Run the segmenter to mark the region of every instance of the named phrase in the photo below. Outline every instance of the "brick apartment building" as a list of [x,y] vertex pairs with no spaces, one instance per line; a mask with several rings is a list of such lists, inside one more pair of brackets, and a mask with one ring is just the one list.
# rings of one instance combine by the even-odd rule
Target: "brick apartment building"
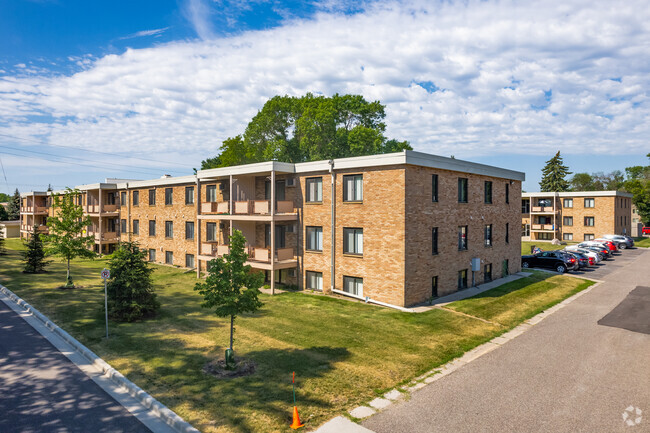
[[148,251],[149,261],[193,269],[199,274],[205,272],[208,261],[227,252],[229,236],[236,228],[246,236],[250,264],[253,269],[265,272],[270,283],[294,284],[301,288],[332,292],[396,306],[408,306],[519,271],[520,263],[521,183],[526,176],[519,172],[412,151],[398,153],[291,164],[276,161],[199,171],[196,175],[141,181],[116,180],[104,183],[80,186],[79,202],[93,222],[88,230],[96,236],[95,252],[110,253],[120,239],[136,241]]
[[588,191],[584,192],[546,192],[522,193],[522,240],[549,241],[556,239],[567,241],[577,241],[590,240],[606,234],[631,234],[632,209],[632,194],[618,191]]

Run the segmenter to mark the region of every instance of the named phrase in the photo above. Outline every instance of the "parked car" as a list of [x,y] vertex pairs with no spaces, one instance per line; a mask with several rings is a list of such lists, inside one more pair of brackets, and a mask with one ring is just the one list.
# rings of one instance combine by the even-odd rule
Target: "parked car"
[[634,241],[631,237],[620,235],[602,235],[601,238],[610,240],[616,243],[619,249],[623,249],[630,248],[634,246]]
[[591,265],[597,264],[603,260],[603,255],[597,251],[590,250],[585,248],[581,248],[575,245],[565,247],[565,250],[570,251],[575,251],[584,255],[591,259],[590,264]]
[[591,258],[591,259],[584,255],[578,252],[574,251],[564,251],[576,258],[577,262],[578,262],[579,268],[584,268],[589,267],[589,266],[594,264],[593,258]]
[[603,244],[612,252],[614,252],[618,250],[616,243],[610,240],[600,238],[598,239],[594,239],[594,241],[599,242]]
[[577,246],[581,248],[585,248],[599,252],[603,256],[603,260],[607,260],[611,254],[609,249],[603,244],[591,241],[587,241],[578,244]]
[[641,234],[644,235],[650,235],[650,226],[648,227],[642,227],[642,229]]
[[529,268],[536,267],[552,269],[560,273],[566,272],[569,270],[575,270],[579,268],[579,265],[577,259],[564,251],[544,251],[531,255],[526,255],[522,256],[522,268]]

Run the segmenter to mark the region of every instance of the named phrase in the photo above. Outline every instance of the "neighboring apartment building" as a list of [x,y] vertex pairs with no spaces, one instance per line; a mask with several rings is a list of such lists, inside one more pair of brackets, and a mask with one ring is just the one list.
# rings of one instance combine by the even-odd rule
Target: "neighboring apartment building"
[[332,292],[397,306],[407,306],[520,271],[520,213],[522,173],[413,151],[398,153],[292,164],[272,161],[261,163],[199,171],[196,176],[166,177],[157,180],[120,182],[82,186],[84,205],[93,219],[93,231],[98,234],[96,251],[110,252],[118,239],[136,241],[147,251],[150,261],[196,269],[197,275],[206,272],[207,262],[228,252],[229,235],[237,228],[246,236],[250,266],[264,272],[269,283],[294,284],[301,288]]
[[48,230],[46,225],[49,211],[48,196],[48,192],[30,192],[21,194],[20,217],[20,238],[28,238],[32,232],[35,225],[37,229],[41,234],[47,234]]
[[632,206],[632,194],[618,191],[587,191],[583,192],[548,192],[522,193],[522,239],[533,241],[551,241],[555,239],[578,242],[593,239],[606,234],[631,234]]

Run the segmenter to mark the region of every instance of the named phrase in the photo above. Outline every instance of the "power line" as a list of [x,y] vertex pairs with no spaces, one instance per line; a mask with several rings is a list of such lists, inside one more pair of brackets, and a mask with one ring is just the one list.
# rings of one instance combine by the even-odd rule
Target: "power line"
[[127,157],[132,159],[136,159],[149,162],[156,162],[168,164],[179,165],[189,168],[194,168],[189,165],[180,164],[176,161],[170,161],[160,160],[149,158],[143,158],[132,156],[126,156],[116,153],[105,152],[71,146],[57,145],[48,143],[44,141],[31,138],[20,137],[7,134],[0,133],[0,136],[21,140],[33,142],[41,145],[55,147],[64,148],[94,153],[112,156],[121,157]]

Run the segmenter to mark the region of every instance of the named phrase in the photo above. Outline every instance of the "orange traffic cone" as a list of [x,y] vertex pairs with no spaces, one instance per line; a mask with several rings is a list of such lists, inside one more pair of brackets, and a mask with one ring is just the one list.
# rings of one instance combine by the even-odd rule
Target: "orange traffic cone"
[[294,406],[293,413],[293,421],[291,425],[290,424],[290,428],[295,429],[301,428],[305,425],[301,423],[299,416],[297,406]]

